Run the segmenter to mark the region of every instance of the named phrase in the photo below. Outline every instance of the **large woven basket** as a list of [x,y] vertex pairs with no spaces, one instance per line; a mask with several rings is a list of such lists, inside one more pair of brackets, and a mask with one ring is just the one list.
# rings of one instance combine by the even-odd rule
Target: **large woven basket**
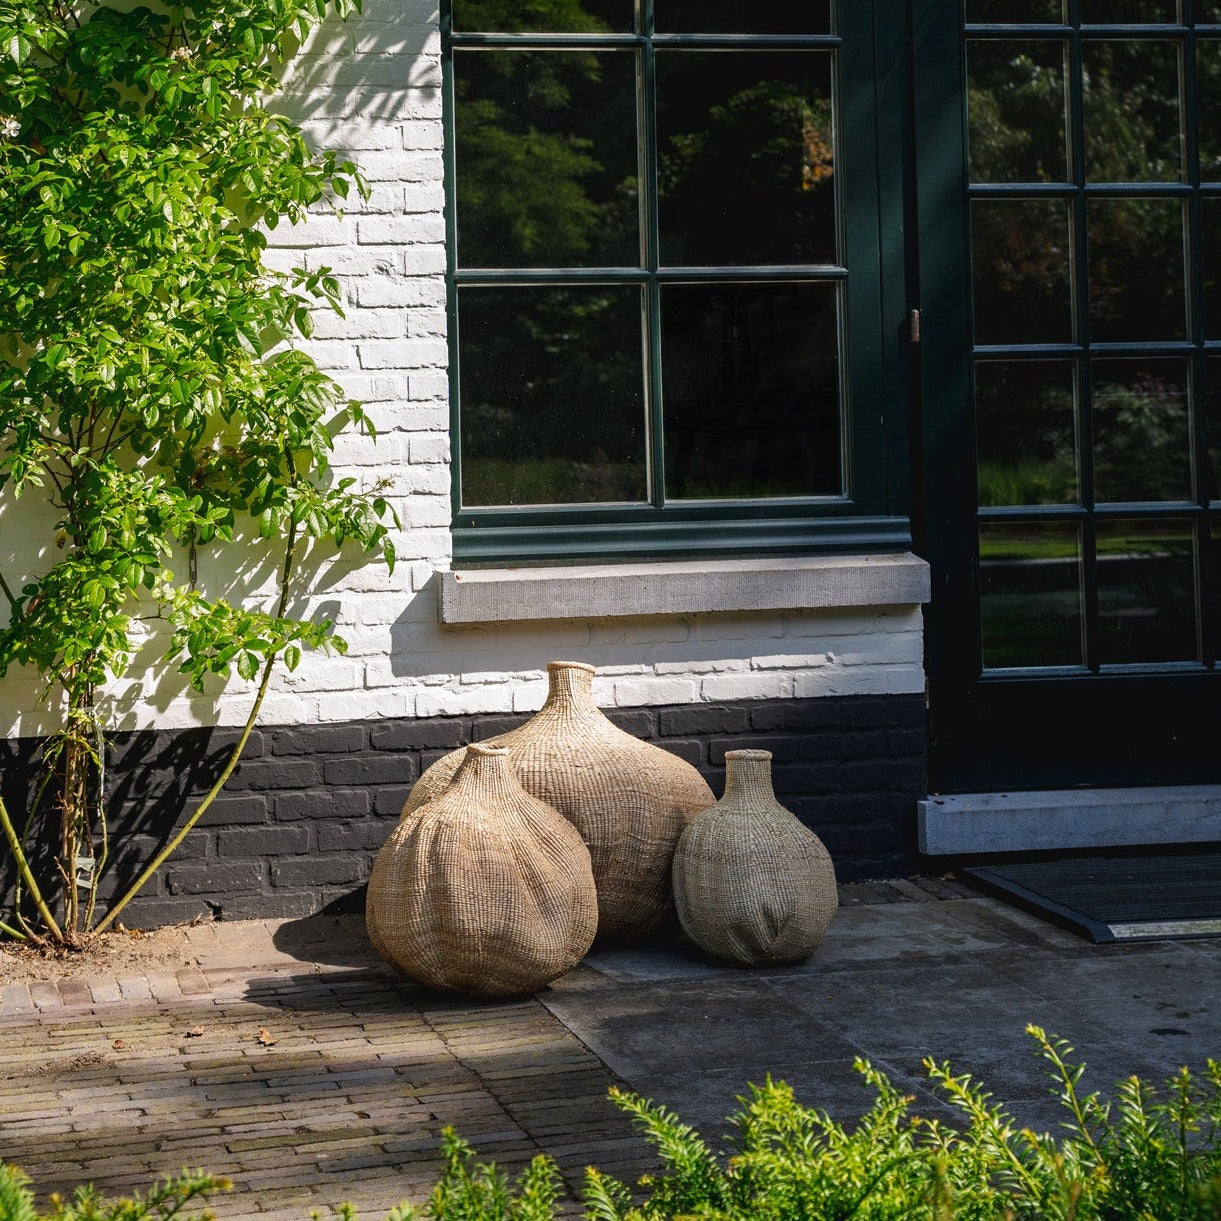
[[[559,810],[577,829],[589,848],[598,895],[599,934],[615,937],[637,936],[657,926],[673,909],[670,867],[677,840],[692,815],[714,803],[713,793],[695,768],[680,758],[620,730],[595,706],[592,691],[594,667],[578,662],[555,661],[548,664],[549,692],[542,709],[528,723],[490,741],[507,747],[526,790]],[[461,750],[439,759],[419,778],[404,807],[403,818],[444,789],[462,759]]]
[[432,987],[484,997],[512,996],[536,991],[577,964],[592,944],[597,925],[597,902],[588,851],[574,828],[556,811],[523,790],[502,746],[472,745],[446,791],[400,823],[377,856],[368,887],[366,915],[372,941],[385,958],[404,973]]
[[838,907],[834,864],[820,839],[775,800],[771,776],[771,753],[763,750],[726,751],[726,790],[721,802],[698,815],[683,833],[673,860],[674,893],[680,922],[690,937],[709,954],[743,965],[778,964],[803,960],[817,948]]

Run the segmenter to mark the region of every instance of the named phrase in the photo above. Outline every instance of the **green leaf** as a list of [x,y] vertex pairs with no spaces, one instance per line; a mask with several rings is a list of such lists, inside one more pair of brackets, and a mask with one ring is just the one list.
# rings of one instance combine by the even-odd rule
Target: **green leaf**
[[32,44],[28,37],[19,32],[13,34],[8,41],[6,48],[8,56],[19,66],[23,65],[27,59],[32,48]]

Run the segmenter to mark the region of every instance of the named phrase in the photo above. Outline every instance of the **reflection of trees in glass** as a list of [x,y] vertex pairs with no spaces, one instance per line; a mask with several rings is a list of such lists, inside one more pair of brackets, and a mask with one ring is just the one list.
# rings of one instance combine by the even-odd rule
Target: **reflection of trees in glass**
[[1064,0],[966,0],[966,21],[974,23],[1006,23],[1060,22],[1066,19]]
[[1089,200],[1087,218],[1091,336],[1094,341],[1172,340],[1184,338],[1186,325],[1183,205],[1178,199],[1128,199]]
[[1177,380],[1155,371],[1157,362],[1145,362],[1138,372],[1124,372],[1121,362],[1107,362],[1096,369],[1093,399],[1094,431],[1095,494],[1099,500],[1124,502],[1186,499],[1190,497],[1190,453],[1187,396],[1180,367]]
[[608,30],[630,29],[632,24],[632,0],[453,0],[454,28],[462,31],[505,32],[542,31],[553,32],[599,33]]
[[842,483],[836,331],[837,293],[829,284],[751,284],[664,285],[661,306],[667,495],[686,498],[763,497],[842,494]]
[[1077,499],[1074,368],[1067,362],[1027,361],[980,361],[976,367],[976,391],[979,505],[994,506],[1072,503]]
[[981,526],[979,535],[981,596],[980,601],[982,654],[985,668],[1043,665],[1079,665],[1081,661],[1081,585],[1079,532],[1074,524],[1027,522]]
[[479,505],[643,500],[646,496],[643,390],[640,343],[640,291],[636,288],[511,288],[464,290],[459,296],[459,332],[461,337],[462,491],[464,505]]
[[971,208],[975,336],[977,344],[996,344],[1040,342],[1071,342],[1073,336],[1071,293],[1072,250],[1069,203],[1058,199],[975,200]]
[[682,265],[769,264],[836,261],[832,108],[829,92],[829,62],[825,56],[679,54],[659,59],[659,135],[661,140],[658,188],[663,262]]
[[1178,522],[1142,520],[1099,522],[1097,536],[1098,564],[1098,628],[1097,649],[1102,665],[1192,660],[1197,658],[1194,581],[1194,546],[1189,529]]
[[1085,156],[1087,179],[1096,182],[1178,182],[1181,177],[1181,136],[1179,48],[1171,41],[1147,39],[1088,40],[1083,45]]
[[634,67],[631,54],[566,51],[492,51],[459,52],[455,57],[455,120],[459,262],[466,267],[638,264]]
[[1062,182],[1068,178],[1066,150],[1064,48],[1061,39],[1013,41],[971,41],[968,45],[969,80],[968,99],[971,180],[986,182]]
[[[1181,175],[1180,76],[1177,45],[1166,39],[1093,39],[1085,41],[1085,161],[1091,182],[1179,182]],[[969,46],[969,100],[972,179],[979,182],[1037,183],[1064,179],[1064,40],[1053,38],[974,41]],[[978,343],[1003,343],[1071,340],[1068,318],[1072,252],[1064,204],[1017,200],[976,205],[972,211]],[[1122,199],[1090,202],[1088,262],[1091,322],[1095,341],[1182,338],[1185,324],[1182,207],[1170,199]]]

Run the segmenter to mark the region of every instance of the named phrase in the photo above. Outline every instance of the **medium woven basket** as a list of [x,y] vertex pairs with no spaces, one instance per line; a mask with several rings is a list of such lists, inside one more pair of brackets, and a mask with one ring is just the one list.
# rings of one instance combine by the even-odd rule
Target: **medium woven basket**
[[674,891],[680,923],[691,938],[710,955],[743,965],[778,964],[803,960],[816,950],[838,907],[834,864],[820,839],[775,800],[771,776],[771,753],[763,750],[726,751],[726,789],[722,800],[696,817],[682,835],[673,860]]
[[[676,756],[620,730],[597,708],[592,695],[594,667],[578,662],[555,661],[548,664],[549,692],[542,709],[527,724],[490,740],[508,748],[525,790],[558,809],[578,829],[590,852],[598,897],[600,936],[625,937],[646,933],[673,911],[670,868],[674,849],[687,822],[716,799],[695,768]],[[410,793],[403,812],[404,818],[444,789],[462,759],[461,750],[441,758],[424,772]]]
[[535,992],[576,965],[591,946],[597,928],[597,900],[588,852],[577,831],[556,811],[524,791],[502,746],[471,745],[447,790],[399,824],[377,856],[368,887],[366,918],[374,945],[397,969],[431,987],[483,997],[509,996]]

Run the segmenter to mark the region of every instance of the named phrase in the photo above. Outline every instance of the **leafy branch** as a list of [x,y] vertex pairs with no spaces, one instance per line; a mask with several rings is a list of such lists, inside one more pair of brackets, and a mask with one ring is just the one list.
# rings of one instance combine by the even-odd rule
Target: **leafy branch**
[[[65,725],[43,755],[58,787],[55,874],[64,918],[57,921],[29,863],[35,824],[21,834],[2,810],[6,841],[47,936],[72,945],[88,934],[107,841],[103,751],[80,726],[98,726],[97,695],[136,660],[134,623],[163,620],[170,636],[167,652],[198,691],[210,679],[260,681],[246,729],[214,790],[136,883],[141,886],[196,821],[235,766],[279,660],[294,670],[305,649],[344,649],[330,622],[291,615],[303,547],[355,545],[393,568],[392,510],[382,491],[332,476],[334,434],[348,426],[372,431],[365,414],[294,342],[311,334],[315,310],[341,310],[341,287],[327,268],[276,271],[263,264],[268,230],[367,189],[352,163],[308,148],[299,129],[267,107],[280,63],[330,10],[346,17],[359,0],[190,0],[161,9],[92,2],[72,8],[40,0],[0,0],[0,491],[0,510],[15,513],[21,496],[36,496],[55,510],[45,566],[0,583],[10,613],[0,632],[0,679],[13,667],[29,667],[46,680],[45,704]],[[283,550],[275,611],[230,602],[199,587],[194,562],[199,548],[243,550],[251,532]],[[77,867],[83,860],[88,874],[86,901],[78,902]],[[185,548],[189,562],[185,580],[169,567]],[[133,895],[112,904],[104,928]]]

